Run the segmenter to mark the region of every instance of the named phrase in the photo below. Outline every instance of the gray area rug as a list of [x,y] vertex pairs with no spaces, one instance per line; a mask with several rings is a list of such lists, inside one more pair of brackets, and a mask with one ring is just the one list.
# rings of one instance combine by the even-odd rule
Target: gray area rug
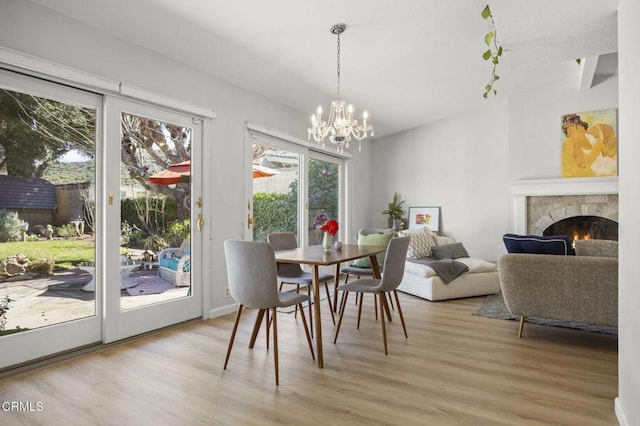
[[[484,300],[472,313],[474,315],[507,320],[519,320],[519,317],[511,314],[507,309],[501,294],[488,295]],[[617,327],[604,326],[580,323],[572,322],[566,322],[555,320],[536,318],[526,318],[526,322],[530,323],[553,326],[577,329],[594,332],[617,335],[618,331]]]

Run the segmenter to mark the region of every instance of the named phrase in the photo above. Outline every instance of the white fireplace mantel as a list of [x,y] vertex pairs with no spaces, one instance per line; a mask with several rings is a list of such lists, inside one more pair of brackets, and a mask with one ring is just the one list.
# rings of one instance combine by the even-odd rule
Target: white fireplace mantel
[[525,234],[527,231],[527,197],[538,196],[586,195],[609,194],[618,194],[618,177],[602,177],[598,178],[575,178],[526,180],[512,181],[511,186],[511,190],[513,202],[513,210],[514,232],[520,234]]

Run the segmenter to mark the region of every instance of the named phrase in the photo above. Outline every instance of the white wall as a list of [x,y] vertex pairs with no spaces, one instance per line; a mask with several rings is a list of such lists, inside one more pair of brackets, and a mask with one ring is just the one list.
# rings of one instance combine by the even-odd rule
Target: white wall
[[640,156],[640,89],[640,42],[640,29],[637,24],[640,17],[640,3],[636,0],[621,0],[619,10],[619,33],[620,113],[619,141],[620,175],[620,223],[619,242],[620,246],[619,311],[619,396],[616,402],[616,411],[620,425],[640,425],[640,310],[638,306],[640,299],[640,287],[638,283],[637,263],[638,251],[637,246],[640,239],[640,170],[638,163]]
[[371,226],[386,226],[386,216],[381,214],[395,191],[399,192],[406,206],[441,206],[441,232],[462,242],[472,256],[494,261],[504,250],[501,236],[509,230],[508,216],[510,203],[507,173],[508,168],[507,105],[505,101],[489,100],[484,108],[453,118],[444,120],[382,139],[373,143],[373,176]]
[[[27,1],[3,1],[0,16],[0,44],[14,50],[151,91],[215,110],[217,115],[204,142],[205,178],[203,196],[207,235],[203,251],[208,256],[205,285],[210,285],[210,305],[214,314],[224,312],[224,307],[232,303],[232,299],[224,298],[227,277],[224,262],[223,243],[225,239],[242,239],[245,227],[245,158],[244,123],[250,121],[306,140],[307,112],[296,111],[223,81],[190,67],[106,34],[48,9]],[[359,205],[368,206],[369,180],[356,180],[352,189]],[[359,174],[368,162],[365,148],[361,155],[355,148],[351,168]],[[368,212],[354,213],[354,222],[363,222],[362,216]]]
[[578,91],[577,86],[578,65],[576,64],[576,80],[568,81],[555,86],[529,93],[509,96],[509,178],[513,180],[530,179],[559,178],[561,174],[560,155],[561,146],[564,136],[561,131],[561,116],[565,114],[615,108],[618,108],[618,77],[611,77],[588,90]]

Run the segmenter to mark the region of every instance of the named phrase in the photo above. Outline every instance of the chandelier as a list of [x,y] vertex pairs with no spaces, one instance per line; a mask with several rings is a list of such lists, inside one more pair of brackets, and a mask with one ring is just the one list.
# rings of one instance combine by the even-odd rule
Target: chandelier
[[330,108],[327,121],[323,121],[322,111],[322,106],[318,106],[317,113],[312,115],[311,120],[312,127],[308,128],[308,141],[312,138],[324,148],[326,139],[337,146],[337,151],[342,154],[345,148],[349,149],[349,142],[353,139],[359,140],[359,149],[361,149],[360,141],[364,139],[369,135],[374,136],[373,127],[367,122],[368,116],[366,109],[362,115],[362,123],[358,125],[358,120],[353,119],[353,106],[340,97],[340,34],[344,32],[346,28],[346,24],[336,24],[329,29],[331,33],[337,35],[337,99],[333,100]]

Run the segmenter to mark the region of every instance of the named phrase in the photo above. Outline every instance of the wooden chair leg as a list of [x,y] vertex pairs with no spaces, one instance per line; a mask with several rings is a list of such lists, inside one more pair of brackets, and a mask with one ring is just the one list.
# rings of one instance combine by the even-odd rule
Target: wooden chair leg
[[363,293],[357,293],[357,298],[359,298],[358,314],[357,321],[357,328],[359,331],[359,324],[360,326],[362,308],[363,302],[362,304],[363,298]]
[[273,323],[273,335],[274,351],[274,355],[275,375],[276,385],[279,385],[279,375],[278,352],[277,328],[277,311],[274,306],[272,315]]
[[[343,292],[340,299],[340,303],[339,306],[341,307],[343,306],[342,301],[344,300],[345,296],[345,292]],[[340,312],[340,310],[337,311]]]
[[329,306],[329,310],[331,314],[333,323],[334,325],[336,324],[335,319],[334,312],[331,300],[329,291],[328,284],[329,283],[325,282],[325,287],[327,298],[327,299]]
[[390,322],[392,322],[391,312],[387,303],[386,298],[387,297],[385,293],[380,293],[379,296],[385,299],[384,304],[385,312],[387,316],[387,320]]
[[304,325],[305,333],[310,351],[311,351],[312,359],[316,360],[315,359],[315,357],[310,335],[308,325],[307,327],[306,315],[304,314],[304,310],[302,306],[302,304],[299,304],[300,311],[303,324]]
[[[387,355],[388,354],[387,347],[386,328],[385,321],[385,312],[386,298],[384,294],[380,293],[378,298],[380,303],[380,317],[382,328],[382,332],[384,345],[385,355]],[[388,306],[386,309],[388,310]]]
[[526,319],[526,317],[521,315],[520,320],[518,334],[518,338],[521,338],[522,336],[523,331],[524,323]]
[[337,325],[336,324],[336,329],[334,337],[334,344],[336,343],[338,336],[343,317],[346,306],[346,304],[348,297],[348,291],[344,291],[343,294],[341,301],[340,314]]
[[313,321],[312,304],[315,301],[312,301],[312,297],[311,290],[312,285],[307,285],[308,301],[309,317],[310,331],[312,339],[313,337]]
[[260,309],[257,314],[252,333],[249,345],[249,348],[253,348],[259,332],[259,328],[263,319],[265,311],[264,309]]
[[388,301],[391,307],[391,310],[395,310],[395,309],[392,298],[391,293],[387,293],[388,299]]
[[227,351],[224,365],[223,369],[225,369],[226,371],[227,365],[229,360],[236,334],[243,307],[244,306],[240,304],[237,312],[233,329],[230,338]]
[[377,295],[378,294],[374,293],[374,303],[375,319],[377,322],[378,318],[378,304]]
[[[294,312],[294,318],[297,318],[298,307],[296,304]],[[296,286],[296,293],[299,293],[300,287],[300,286],[298,283]]]
[[404,332],[405,336],[405,338],[408,338],[405,322],[402,310],[401,309],[399,298],[398,293],[397,295],[397,290],[394,290],[394,295],[396,300],[396,304],[398,308],[398,312],[400,317]]
[[269,348],[269,333],[270,321],[269,310],[267,309],[265,310],[266,316],[266,320],[265,324],[266,328],[266,345],[267,351]]

